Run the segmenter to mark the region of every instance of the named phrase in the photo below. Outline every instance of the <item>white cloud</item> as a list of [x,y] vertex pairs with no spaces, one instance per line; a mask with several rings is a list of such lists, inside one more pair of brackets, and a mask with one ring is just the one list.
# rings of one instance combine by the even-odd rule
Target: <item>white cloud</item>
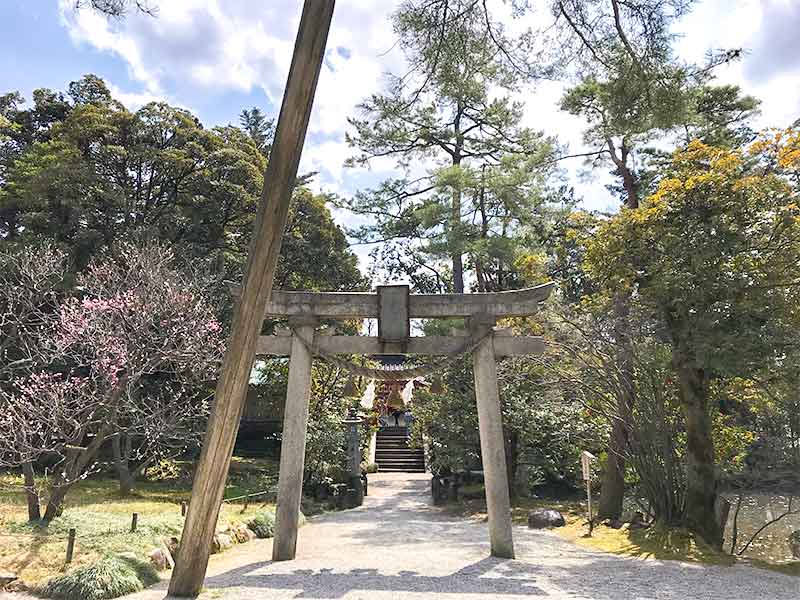
[[106,82],[113,98],[119,101],[130,111],[134,111],[151,102],[170,102],[171,104],[178,105],[173,102],[163,95],[146,92],[132,92],[123,90],[116,85],[110,82]]
[[[274,0],[257,3],[247,0],[184,0],[180,2],[160,2],[156,18],[132,12],[122,21],[109,20],[90,10],[74,11],[72,0],[60,0],[62,19],[73,40],[116,55],[126,63],[132,79],[142,82],[148,92],[156,94],[167,88],[192,84],[200,88],[249,92],[256,88],[261,88],[273,104],[279,106],[290,63],[301,3],[291,0]],[[325,65],[320,77],[310,131],[325,133],[342,132],[347,118],[365,95],[379,89],[382,71],[391,63],[399,60],[397,56],[378,56],[391,48],[392,32],[386,17],[394,7],[392,2],[375,3],[363,1],[339,3],[329,37]]]
[[740,61],[717,70],[717,82],[739,85],[744,92],[762,100],[761,115],[757,122],[758,127],[786,127],[800,116],[800,63],[796,60],[800,47],[800,4],[795,0],[705,0],[675,28],[682,36],[677,45],[678,53],[687,60],[701,62],[707,49],[741,49],[745,52]]

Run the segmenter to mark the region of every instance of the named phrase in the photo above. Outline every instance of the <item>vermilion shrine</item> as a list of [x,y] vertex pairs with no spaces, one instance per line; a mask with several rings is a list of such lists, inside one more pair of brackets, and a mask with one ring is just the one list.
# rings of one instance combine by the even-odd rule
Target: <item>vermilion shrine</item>
[[[256,356],[291,356],[281,451],[273,560],[290,560],[295,558],[303,472],[312,362],[314,355],[333,361],[337,355],[451,355],[468,353],[472,355],[492,556],[513,559],[514,551],[496,365],[497,357],[541,353],[545,346],[540,337],[512,337],[509,331],[494,328],[498,319],[532,315],[550,292],[551,284],[516,291],[476,294],[414,295],[404,285],[379,287],[376,293],[323,293],[272,291],[272,283],[291,196],[333,12],[334,0],[306,0],[304,7],[268,167],[246,273],[240,291],[227,350],[217,386],[214,405],[195,476],[191,501],[169,590],[171,596],[194,597],[201,589],[252,365]],[[367,319],[378,319],[378,337],[323,335],[316,329],[321,319]],[[433,319],[438,318],[464,318],[467,333],[447,336],[411,337],[410,319]],[[291,335],[260,336],[264,318],[288,319]],[[411,380],[419,369],[394,371],[389,377]]]

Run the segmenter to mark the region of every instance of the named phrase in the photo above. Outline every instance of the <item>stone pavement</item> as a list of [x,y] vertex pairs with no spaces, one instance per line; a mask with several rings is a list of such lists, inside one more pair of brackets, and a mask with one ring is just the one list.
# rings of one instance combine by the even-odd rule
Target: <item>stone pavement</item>
[[[428,474],[371,474],[369,493],[363,508],[317,516],[301,529],[297,559],[291,562],[271,563],[271,540],[257,540],[212,557],[202,600],[308,599],[365,600],[495,599],[624,600],[800,600],[800,579],[746,566],[727,567],[627,558],[588,551],[548,533],[515,526],[514,531],[518,559],[513,561],[488,558],[487,525],[451,516],[430,505]],[[131,597],[127,600],[163,600],[167,582]]]
[[[800,579],[746,566],[723,567],[619,557],[585,550],[552,534],[515,526],[514,532],[518,559],[513,561],[488,558],[487,525],[451,516],[430,505],[428,474],[371,474],[369,495],[361,508],[318,516],[301,529],[297,561],[272,563],[270,540],[262,540],[239,546],[212,560],[202,600],[220,599],[233,600],[301,598],[348,600],[497,599],[644,600],[800,600]],[[131,596],[128,600],[162,600],[164,586]]]

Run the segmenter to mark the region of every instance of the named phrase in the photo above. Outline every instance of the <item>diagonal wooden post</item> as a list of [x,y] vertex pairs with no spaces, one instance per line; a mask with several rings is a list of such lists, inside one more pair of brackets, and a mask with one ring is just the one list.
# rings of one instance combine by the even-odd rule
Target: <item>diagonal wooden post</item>
[[242,289],[234,316],[227,350],[218,381],[214,403],[193,485],[191,503],[181,540],[181,551],[170,581],[169,595],[179,597],[196,597],[200,592],[208,563],[211,542],[215,529],[257,343],[267,303],[270,297],[290,202],[326,46],[335,0],[305,0],[273,145],[267,169]]

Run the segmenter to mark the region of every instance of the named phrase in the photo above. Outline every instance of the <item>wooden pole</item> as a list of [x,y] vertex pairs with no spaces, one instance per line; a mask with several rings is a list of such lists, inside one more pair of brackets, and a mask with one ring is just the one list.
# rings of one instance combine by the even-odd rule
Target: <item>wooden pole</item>
[[[272,557],[274,561],[291,560],[295,558],[303,478],[303,474],[311,383],[312,356],[308,349],[295,335],[292,339],[292,344],[282,436],[274,540]],[[309,343],[313,343],[316,318],[302,319],[289,319],[296,331],[300,335]]]
[[496,557],[514,559],[514,552],[510,501],[504,442],[493,336],[490,331],[495,322],[494,316],[480,315],[470,318],[470,327],[472,335],[476,337],[485,336],[473,353],[473,368],[479,423],[479,429],[490,537],[491,555]]
[[592,502],[591,483],[591,479],[586,479],[587,497],[588,520],[589,526],[589,535],[591,538],[593,531],[593,517]]
[[76,529],[72,528],[68,530],[68,537],[66,555],[66,562],[67,564],[71,563],[73,559],[75,542],[76,536]]
[[589,537],[591,537],[593,532],[593,514],[592,503],[591,482],[592,462],[597,459],[594,455],[587,451],[583,451],[581,454],[581,458],[582,476],[585,482],[587,493],[587,507],[589,531]]
[[138,518],[138,513],[133,512],[135,513],[132,513],[131,528],[131,533],[135,533],[137,528]]
[[265,176],[265,184],[258,211],[242,289],[234,315],[230,337],[216,389],[214,406],[209,421],[192,489],[191,510],[187,515],[181,541],[181,551],[170,581],[169,594],[178,597],[196,597],[200,592],[207,567],[212,537],[214,533],[251,370],[256,345],[267,303],[270,297],[290,202],[326,46],[335,0],[305,0],[284,96],[278,120],[276,133]]
[[187,513],[187,503],[184,501],[182,501],[181,504],[181,516],[185,517]]

